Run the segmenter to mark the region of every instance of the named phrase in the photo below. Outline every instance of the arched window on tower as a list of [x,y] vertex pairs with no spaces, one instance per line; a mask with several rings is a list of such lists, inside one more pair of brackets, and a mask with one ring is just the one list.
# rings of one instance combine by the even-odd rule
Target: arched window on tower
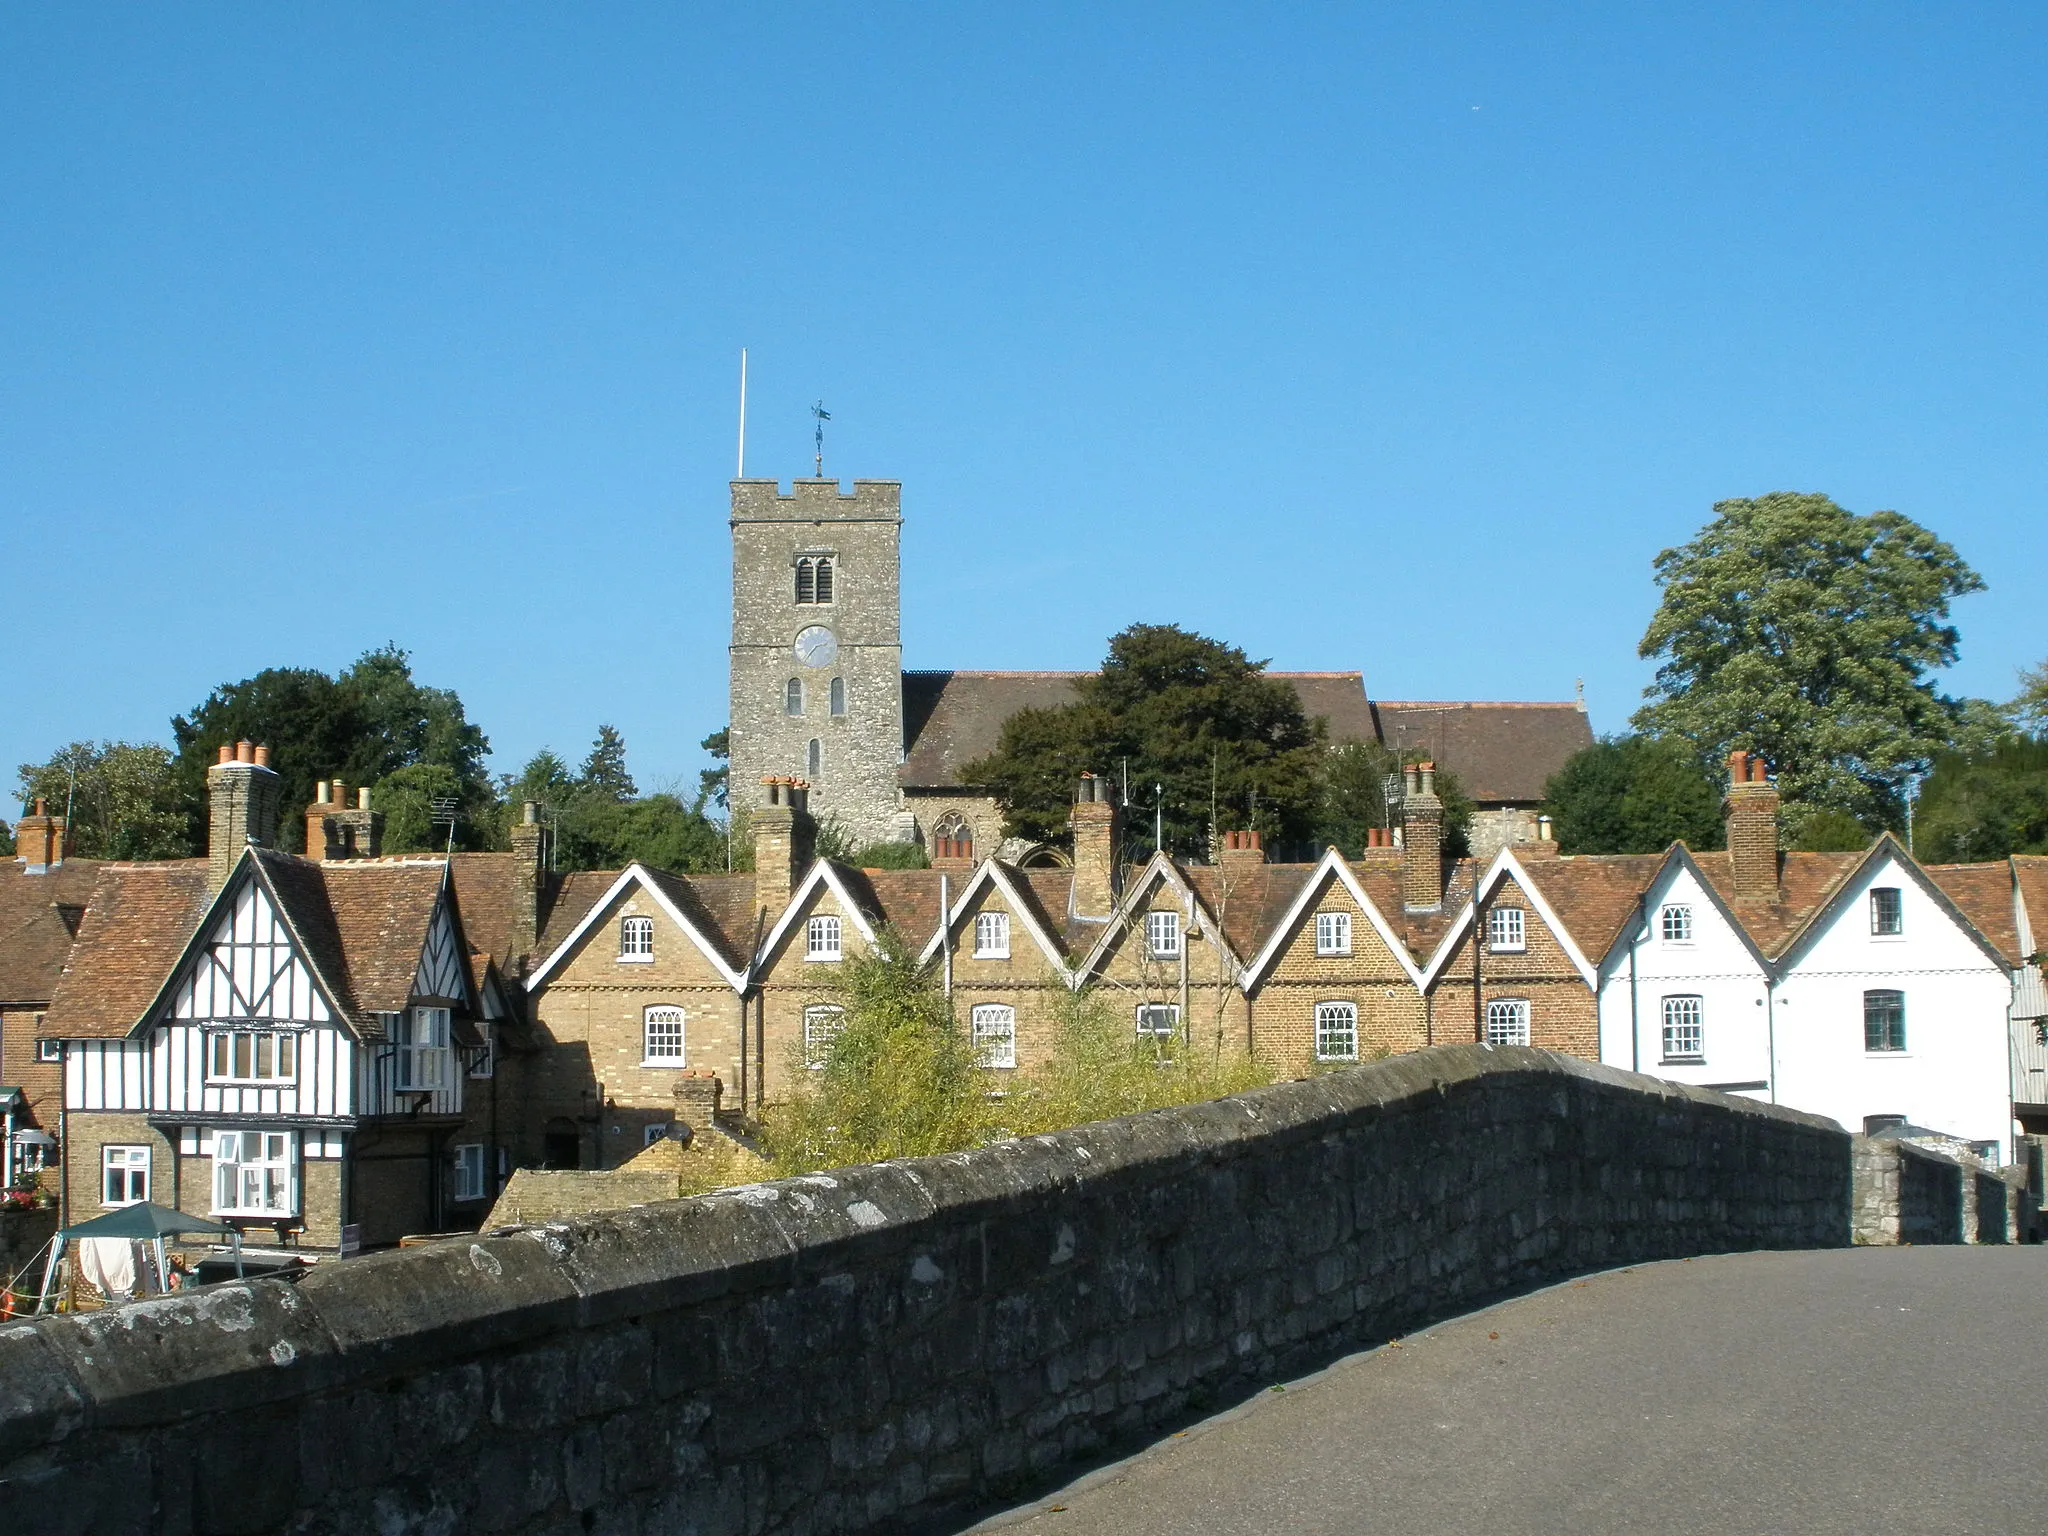
[[809,741],[807,756],[807,776],[814,782],[822,778],[822,745],[820,740],[814,738]]
[[800,605],[814,604],[817,600],[815,578],[815,561],[809,558],[801,558],[795,563],[795,602]]
[[830,681],[829,694],[830,715],[837,717],[846,715],[847,711],[845,683],[843,678],[835,677]]
[[817,558],[815,573],[815,601],[819,604],[831,604],[834,600],[834,569],[835,561],[829,556]]
[[786,682],[784,704],[785,714],[791,716],[801,716],[804,711],[803,684],[800,678],[792,677]]

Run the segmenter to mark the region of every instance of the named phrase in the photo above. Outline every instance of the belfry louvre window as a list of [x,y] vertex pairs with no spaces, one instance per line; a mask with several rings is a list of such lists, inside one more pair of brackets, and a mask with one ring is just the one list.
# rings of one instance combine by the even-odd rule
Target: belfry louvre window
[[841,918],[834,915],[819,915],[809,918],[806,928],[806,946],[805,957],[807,961],[837,961],[843,957]]
[[296,1133],[290,1132],[216,1130],[213,1143],[214,1212],[226,1214],[291,1214],[297,1210]]
[[109,1207],[145,1203],[150,1198],[151,1149],[147,1146],[107,1145],[102,1147],[102,1204]]
[[1906,1030],[1903,992],[1891,989],[1877,989],[1864,992],[1864,1020],[1866,1052],[1903,1052],[1906,1048]]
[[800,717],[804,711],[803,684],[801,678],[791,677],[786,682],[784,694],[784,711],[786,715]]
[[659,1006],[646,1009],[644,1015],[643,1064],[676,1067],[684,1065],[684,1011],[681,1007]]
[[393,1017],[392,1043],[396,1047],[394,1063],[394,1087],[400,1091],[423,1091],[439,1089],[447,1082],[447,1069],[450,1011],[442,1007],[417,1007]]
[[1663,906],[1660,915],[1660,929],[1662,939],[1667,942],[1689,942],[1693,936],[1692,908],[1688,905],[1672,904]]
[[1016,1064],[1015,1041],[1015,1013],[1011,1005],[981,1004],[971,1009],[971,1045],[981,1066],[992,1068],[1014,1068]]
[[795,600],[798,605],[831,604],[834,600],[834,560],[831,556],[802,557],[795,564]]
[[1525,916],[1522,909],[1515,907],[1495,907],[1488,912],[1487,927],[1489,949],[1495,952],[1519,952],[1525,950]]
[[1320,956],[1348,956],[1351,952],[1351,915],[1343,912],[1325,912],[1317,914],[1315,924],[1315,953]]
[[974,957],[979,958],[1008,958],[1010,954],[1009,915],[1002,912],[984,912],[976,915],[974,929]]
[[1697,996],[1669,996],[1662,1000],[1662,1054],[1665,1062],[1698,1061],[1703,1059],[1703,1023],[1702,1000]]
[[1903,933],[1903,916],[1901,894],[1899,888],[1875,888],[1870,893],[1871,933],[1876,936],[1897,936]]
[[1145,935],[1147,952],[1154,958],[1172,958],[1180,955],[1182,943],[1179,912],[1169,911],[1149,911],[1145,918]]
[[1498,1046],[1504,1045],[1527,1046],[1530,1042],[1530,1018],[1528,1001],[1521,999],[1500,999],[1487,1003],[1485,1015],[1485,1043]]
[[628,916],[621,920],[619,958],[623,960],[651,960],[653,956],[654,925],[651,918],[643,916]]
[[207,1081],[269,1083],[296,1079],[297,1039],[296,1033],[282,1031],[234,1031],[213,1032],[208,1040]]
[[1318,1060],[1355,1060],[1358,1054],[1356,1005],[1348,1002],[1325,1002],[1317,1005],[1315,1015],[1315,1055]]
[[814,1070],[821,1069],[826,1063],[832,1048],[844,1029],[844,1009],[835,1005],[814,1005],[804,1009],[804,1054],[807,1067]]

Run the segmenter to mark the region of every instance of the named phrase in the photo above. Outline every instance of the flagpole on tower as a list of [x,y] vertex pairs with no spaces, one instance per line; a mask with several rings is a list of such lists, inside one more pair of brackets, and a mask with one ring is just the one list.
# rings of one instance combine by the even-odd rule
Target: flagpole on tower
[[735,479],[745,479],[744,467],[746,419],[747,369],[747,350],[743,346],[741,355],[738,428],[738,459]]

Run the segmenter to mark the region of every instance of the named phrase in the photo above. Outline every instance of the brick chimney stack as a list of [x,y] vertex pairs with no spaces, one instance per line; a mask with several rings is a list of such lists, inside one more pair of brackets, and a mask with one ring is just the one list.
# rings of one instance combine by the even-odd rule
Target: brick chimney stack
[[281,778],[269,767],[269,748],[245,740],[221,747],[219,761],[207,771],[210,817],[208,849],[210,889],[218,891],[225,883],[246,845],[275,847],[282,787]]
[[514,861],[514,923],[511,938],[511,964],[522,973],[537,944],[539,935],[539,909],[544,880],[544,831],[537,802],[527,801],[522,803],[520,820],[511,827],[510,840]]
[[766,803],[756,808],[751,816],[757,907],[774,914],[786,908],[802,873],[811,861],[815,829],[807,810],[808,783],[794,778],[772,776],[762,779]]
[[305,810],[305,856],[316,861],[379,856],[384,814],[370,808],[370,789],[366,786],[358,788],[353,806],[342,780],[322,781],[316,789],[316,801]]
[[708,1069],[687,1069],[678,1073],[673,1083],[674,1119],[694,1133],[713,1130],[721,1106],[722,1084],[715,1071]]
[[1767,764],[1760,755],[1737,750],[1728,759],[1730,782],[1724,805],[1726,836],[1736,898],[1774,900],[1779,894],[1779,825],[1780,791],[1767,777]]
[[1442,857],[1442,803],[1434,788],[1434,764],[1426,761],[1405,769],[1404,821],[1402,871],[1404,909],[1413,912],[1436,911],[1442,907],[1444,880]]
[[1226,831],[1218,862],[1225,871],[1234,873],[1239,871],[1264,866],[1266,859],[1262,844],[1262,834],[1255,830]]
[[1079,780],[1075,801],[1070,810],[1069,826],[1073,837],[1073,914],[1078,917],[1108,919],[1115,906],[1119,876],[1120,816],[1109,781],[1084,773]]
[[25,874],[38,875],[47,873],[64,863],[67,828],[66,817],[49,815],[44,798],[34,800],[34,810],[18,819],[15,829],[18,859],[23,863]]

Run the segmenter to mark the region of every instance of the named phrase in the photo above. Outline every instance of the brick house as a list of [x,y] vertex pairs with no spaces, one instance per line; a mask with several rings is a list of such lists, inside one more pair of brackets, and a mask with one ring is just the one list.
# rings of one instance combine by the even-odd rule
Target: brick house
[[41,1026],[85,910],[101,862],[66,857],[66,817],[50,815],[41,800],[15,824],[16,858],[0,864],[0,1128],[0,1188],[37,1178],[51,1156],[61,1108],[62,1069],[56,1045],[41,1038]]

